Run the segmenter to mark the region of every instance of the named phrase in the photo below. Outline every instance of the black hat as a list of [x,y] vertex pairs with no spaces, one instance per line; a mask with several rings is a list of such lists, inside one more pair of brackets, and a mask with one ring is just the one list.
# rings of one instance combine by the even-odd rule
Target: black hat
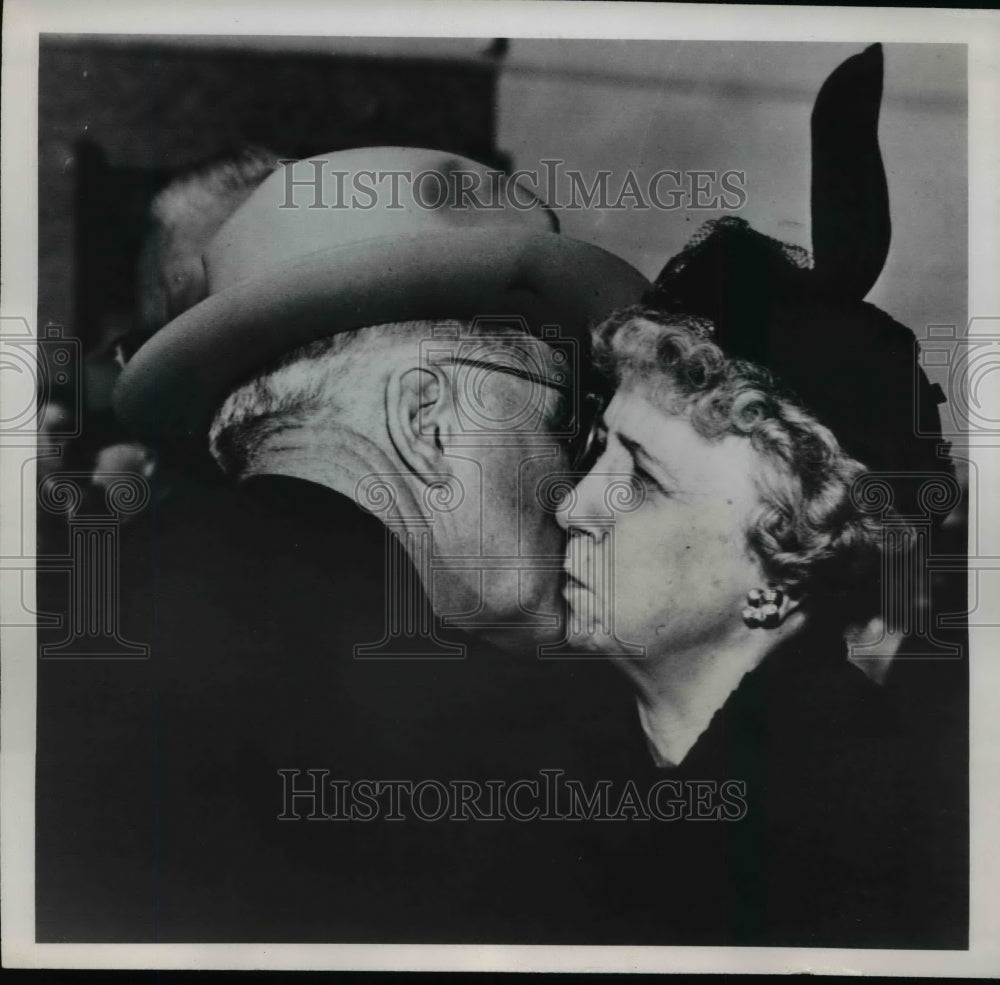
[[[729,355],[763,365],[836,436],[844,449],[874,472],[903,474],[951,472],[941,439],[939,405],[945,397],[937,384],[932,385],[919,365],[919,347],[912,331],[863,299],[877,279],[887,256],[891,232],[885,174],[876,137],[883,68],[881,45],[874,45],[840,65],[821,87],[812,114],[812,208],[813,254],[760,234],[739,218],[728,217],[705,224],[683,251],[668,262],[643,301],[665,311],[693,313],[713,320],[716,330],[715,342]],[[912,482],[894,483],[899,512],[918,512]]]

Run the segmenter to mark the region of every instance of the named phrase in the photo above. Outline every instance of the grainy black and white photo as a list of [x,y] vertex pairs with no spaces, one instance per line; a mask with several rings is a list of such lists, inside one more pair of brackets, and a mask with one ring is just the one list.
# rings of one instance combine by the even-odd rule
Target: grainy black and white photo
[[969,311],[969,50],[954,42],[698,40],[48,32],[37,39],[37,309],[4,319],[4,370],[35,359],[35,405],[3,427],[31,468],[33,563],[5,563],[35,627],[34,940],[39,944],[346,944],[698,946],[964,951],[970,947],[969,625],[985,601],[969,571],[971,444],[989,404],[986,362],[975,365]]

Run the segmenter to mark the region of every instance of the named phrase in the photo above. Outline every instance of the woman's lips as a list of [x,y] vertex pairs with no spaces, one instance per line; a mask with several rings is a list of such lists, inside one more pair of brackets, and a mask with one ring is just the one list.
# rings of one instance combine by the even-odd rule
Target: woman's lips
[[567,553],[564,561],[563,570],[565,577],[563,591],[566,596],[582,592],[595,595],[591,583],[601,585],[601,576],[603,569],[600,562],[602,557],[598,552],[602,544],[589,537],[571,534],[567,543]]

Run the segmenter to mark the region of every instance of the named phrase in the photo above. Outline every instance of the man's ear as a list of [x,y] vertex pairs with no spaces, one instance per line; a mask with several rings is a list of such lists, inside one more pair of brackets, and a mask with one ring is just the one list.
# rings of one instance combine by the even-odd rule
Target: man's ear
[[448,377],[434,366],[425,368],[412,367],[393,371],[386,386],[386,417],[389,434],[398,455],[412,473],[426,483],[435,482],[446,469],[445,444],[451,432],[449,385]]

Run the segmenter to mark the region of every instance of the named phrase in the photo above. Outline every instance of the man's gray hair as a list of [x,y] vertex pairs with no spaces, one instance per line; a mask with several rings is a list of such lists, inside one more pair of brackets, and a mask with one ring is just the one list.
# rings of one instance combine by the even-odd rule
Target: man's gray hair
[[214,417],[209,434],[209,446],[211,453],[225,473],[238,479],[255,470],[262,452],[277,436],[316,420],[321,415],[334,418],[355,402],[358,384],[367,377],[363,367],[384,365],[385,357],[403,342],[413,343],[430,335],[434,325],[426,322],[403,322],[362,328],[325,337],[293,349],[253,378],[230,393]]
[[464,341],[477,341],[476,356],[527,346],[531,349],[541,344],[524,330],[511,327],[499,330],[491,326],[486,335],[477,335],[469,322],[410,321],[371,326],[326,337],[297,348],[230,393],[216,414],[209,431],[209,450],[224,472],[235,478],[242,478],[258,469],[276,437],[322,419],[347,423],[351,411],[370,389],[373,370],[382,372],[392,363],[393,354],[416,353],[422,341],[440,337],[439,331],[443,325]]

